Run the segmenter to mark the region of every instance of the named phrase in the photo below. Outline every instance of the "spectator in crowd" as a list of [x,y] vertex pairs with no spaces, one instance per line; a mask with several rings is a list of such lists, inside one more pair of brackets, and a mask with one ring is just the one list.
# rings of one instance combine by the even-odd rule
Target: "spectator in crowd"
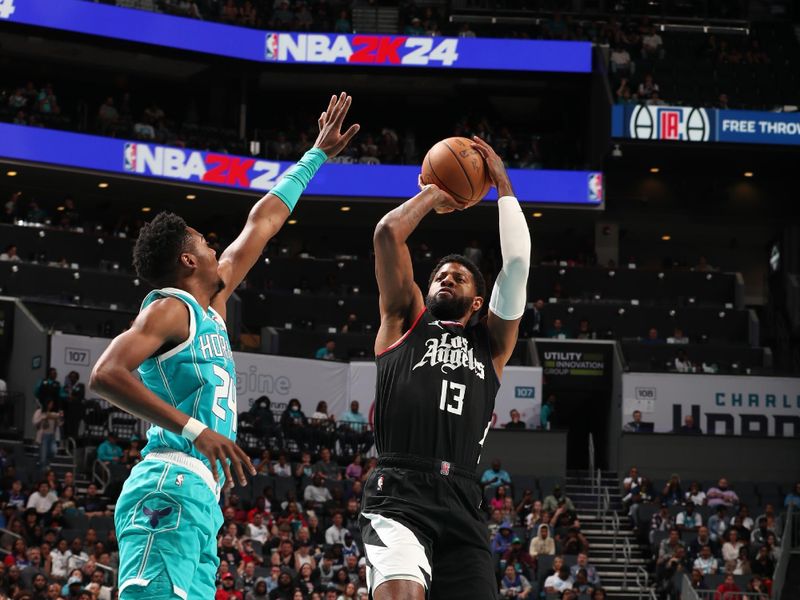
[[766,579],[771,579],[773,576],[775,568],[775,564],[769,554],[769,549],[765,546],[760,546],[757,551],[756,556],[751,563],[751,570],[754,575],[758,575]]
[[687,503],[691,503],[697,506],[702,506],[706,504],[706,494],[700,487],[699,482],[693,481],[685,495],[685,499]]
[[561,595],[564,590],[572,589],[572,579],[570,576],[570,568],[565,564],[563,564],[556,573],[546,578],[544,584],[544,590],[546,594],[554,594]]
[[340,10],[339,16],[334,24],[334,33],[345,33],[347,34],[352,33],[352,26],[347,10]]
[[519,599],[528,598],[532,591],[532,587],[527,578],[520,573],[518,573],[512,564],[508,564],[504,570],[504,574],[500,582],[500,594],[501,598],[517,598]]
[[662,343],[658,330],[654,327],[651,327],[648,331],[647,337],[643,340],[643,343],[650,344],[658,344]]
[[324,479],[337,480],[342,478],[339,466],[332,460],[330,448],[322,448],[320,451],[320,458],[314,465],[314,472],[321,474]]
[[657,95],[660,91],[659,85],[654,81],[652,74],[649,73],[645,75],[644,80],[640,84],[637,91],[638,97],[642,100],[646,100],[651,99],[654,93]]
[[752,573],[751,563],[747,546],[740,547],[740,549],[736,564],[732,572],[735,575],[748,575]]
[[588,556],[586,552],[582,552],[577,555],[577,563],[571,567],[571,578],[576,581],[578,572],[582,570],[585,571],[587,581],[591,584],[592,587],[597,587],[601,586],[601,580],[596,568],[588,562]]
[[514,535],[511,541],[511,547],[505,553],[501,555],[501,561],[508,565],[515,565],[517,569],[521,569],[522,573],[527,577],[530,577],[532,573],[535,573],[535,562],[531,555],[522,547],[522,540],[519,536]]
[[704,526],[700,526],[698,529],[697,537],[690,541],[687,551],[691,560],[699,556],[701,548],[704,546],[709,546],[713,554],[716,556],[720,553],[720,545],[711,538],[708,527]]
[[556,549],[554,539],[550,536],[549,527],[547,524],[541,524],[538,529],[538,533],[531,541],[529,548],[529,553],[534,557],[541,554],[548,555],[555,555]]
[[677,515],[675,523],[677,528],[681,531],[697,531],[702,524],[702,517],[700,513],[695,510],[695,505],[692,503],[687,503],[682,511]]
[[352,450],[353,454],[360,452],[367,452],[372,445],[373,438],[369,428],[369,424],[366,416],[359,412],[360,405],[356,399],[350,402],[350,409],[342,413],[339,418],[339,430],[342,435],[342,442],[344,446]]
[[669,530],[668,537],[664,539],[660,542],[658,554],[659,560],[666,557],[667,558],[671,557],[679,547],[683,548],[684,546],[680,538],[680,531],[674,527]]
[[575,338],[583,340],[596,339],[596,334],[591,328],[588,319],[583,318],[579,321],[579,325]]
[[363,462],[361,453],[355,453],[352,461],[347,467],[345,471],[345,478],[353,481],[360,480],[364,470],[362,462]]
[[708,501],[708,505],[712,507],[725,506],[727,509],[739,504],[739,499],[737,494],[729,486],[729,481],[724,477],[719,480],[717,486],[711,487],[706,494]]
[[724,542],[725,534],[728,528],[727,521],[727,507],[721,504],[716,507],[716,512],[709,517],[708,524],[711,539],[718,543]]
[[39,466],[44,469],[49,465],[50,460],[56,453],[56,447],[61,438],[61,423],[63,414],[56,409],[57,404],[55,400],[49,399],[42,405],[46,408],[37,408],[33,416],[33,424],[36,429],[36,442],[40,447]]
[[342,326],[340,330],[343,333],[355,333],[361,331],[362,327],[361,323],[359,322],[358,317],[355,313],[350,313],[347,318],[346,322]]
[[709,545],[705,545],[701,547],[699,556],[693,561],[693,569],[697,569],[704,575],[713,575],[717,573],[719,569],[719,563],[712,553]]
[[651,27],[647,33],[642,36],[642,57],[645,59],[651,59],[655,58],[659,59],[663,59],[664,55],[663,40],[657,31],[655,27]]
[[123,454],[122,448],[118,445],[116,435],[111,430],[107,434],[106,439],[98,446],[97,453],[97,460],[106,465],[117,464],[121,461]]
[[734,575],[730,573],[725,576],[724,581],[717,587],[715,600],[726,600],[730,598],[735,599],[741,598],[738,593],[742,592],[741,588],[736,584]]
[[543,502],[543,510],[552,513],[560,506],[564,506],[565,510],[571,512],[575,512],[575,507],[571,500],[567,496],[563,495],[560,485],[555,485],[551,494],[546,497]]
[[554,394],[550,394],[541,408],[540,419],[540,428],[546,430],[550,430],[553,419],[553,414],[555,410],[556,398]]
[[642,414],[640,410],[634,410],[632,414],[632,421],[626,423],[623,427],[623,432],[632,432],[637,433],[643,431],[642,420]]
[[[562,543],[562,550],[565,555],[579,555],[577,554],[588,552],[589,546],[588,540],[581,532],[578,526],[571,526],[568,529]],[[563,507],[559,507],[559,511],[563,509]],[[558,538],[558,529],[556,535]]]
[[505,552],[511,548],[511,543],[514,538],[514,536],[511,523],[505,520],[499,527],[497,531],[491,539],[490,546],[492,552],[496,560],[499,560]]
[[684,416],[683,425],[678,428],[675,432],[676,433],[687,435],[702,435],[702,431],[698,425],[695,422],[693,415],[688,414]]
[[90,483],[87,487],[87,491],[85,496],[79,499],[78,504],[79,508],[82,508],[87,517],[106,516],[111,516],[112,512],[108,510],[108,504],[98,493],[97,487],[94,483]]
[[4,253],[0,253],[0,261],[20,262],[21,260],[17,252],[18,248],[16,244],[10,244],[5,247]]
[[674,367],[677,372],[682,373],[689,373],[694,372],[694,366],[687,354],[686,351],[681,349],[677,352],[677,356],[674,360]]
[[783,523],[781,517],[776,514],[774,505],[769,503],[764,506],[764,513],[760,515],[755,519],[756,523],[759,523],[762,518],[765,520],[766,529],[775,535],[778,540],[783,529]]
[[328,360],[336,360],[335,352],[336,344],[334,340],[328,340],[325,345],[317,350],[315,354],[315,359]]
[[796,482],[794,488],[794,489],[785,496],[784,503],[785,508],[793,507],[800,510],[800,482]]
[[511,485],[512,483],[510,474],[506,471],[502,469],[501,461],[497,458],[494,458],[491,463],[491,467],[485,470],[481,477],[480,482],[484,488],[495,489],[501,486]]
[[343,525],[343,516],[341,512],[338,511],[333,514],[332,525],[325,531],[325,540],[328,545],[340,544],[345,545],[345,536],[347,532]]
[[673,473],[665,485],[662,491],[661,498],[662,502],[671,505],[682,504],[684,499],[684,494],[682,489],[679,474]]
[[64,431],[65,437],[77,438],[80,422],[84,412],[83,407],[83,402],[85,398],[85,386],[80,380],[80,374],[76,371],[71,371],[65,379],[61,392],[63,404],[64,418]]
[[737,558],[738,558],[740,549],[746,545],[739,537],[739,532],[735,529],[731,529],[727,532],[726,541],[723,543],[721,552],[725,565],[726,570],[731,570],[735,567]]
[[119,113],[112,97],[108,97],[99,108],[98,113],[98,121],[100,132],[104,135],[108,135],[118,123],[119,119]]
[[547,333],[547,338],[558,339],[566,339],[571,337],[568,331],[564,328],[563,323],[561,319],[556,318],[553,322],[552,326]]
[[50,484],[46,481],[41,481],[38,486],[37,491],[30,495],[26,504],[26,508],[35,510],[37,514],[41,515],[49,513],[52,507],[58,500],[56,493],[51,489]]
[[753,600],[769,600],[770,596],[770,588],[762,577],[755,575],[749,581],[746,588],[746,592],[752,596],[747,596]]
[[675,328],[672,336],[668,337],[667,341],[668,344],[688,344],[690,339],[684,335],[682,328]]
[[61,386],[58,380],[57,370],[52,367],[48,369],[47,375],[37,385],[35,389],[34,394],[42,408],[47,407],[49,401],[53,401],[55,410],[58,411],[60,405],[61,393]]
[[525,423],[521,419],[519,411],[516,409],[512,409],[510,412],[510,418],[511,420],[504,425],[504,428],[508,430],[522,430],[526,428]]
[[634,75],[635,71],[635,63],[632,61],[631,56],[627,49],[621,45],[615,45],[612,49],[609,56],[611,69],[611,73],[616,76],[623,76],[630,77]]
[[326,503],[332,501],[332,496],[330,491],[324,484],[324,479],[321,472],[318,472],[313,475],[312,483],[305,487],[303,498],[307,509],[312,510],[316,510],[322,507]]
[[281,426],[283,434],[285,440],[292,440],[297,444],[300,449],[305,449],[308,443],[307,428],[308,422],[306,417],[301,408],[301,404],[297,398],[292,398],[289,402],[281,417]]

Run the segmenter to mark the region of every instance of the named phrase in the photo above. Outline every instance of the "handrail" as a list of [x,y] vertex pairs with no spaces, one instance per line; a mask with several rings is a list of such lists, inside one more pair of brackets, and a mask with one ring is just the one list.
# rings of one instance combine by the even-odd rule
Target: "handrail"
[[787,511],[781,539],[782,541],[782,549],[780,557],[777,563],[773,574],[772,597],[775,600],[779,600],[781,597],[788,567],[789,560],[793,549],[800,541],[793,537],[794,521],[795,520],[793,507],[791,504]]
[[696,590],[692,587],[691,582],[687,576],[685,572],[684,572],[681,578],[681,583],[680,596],[681,600],[699,600]]
[[9,535],[15,538],[20,539],[24,539],[20,535],[16,533],[5,528],[0,528],[0,533]]
[[612,560],[616,562],[617,552],[617,544],[618,534],[621,528],[620,520],[618,515],[615,511],[611,511],[610,514],[613,533],[612,538]]
[[[106,571],[112,574],[116,580],[117,573],[117,569],[95,562],[95,567],[102,570]],[[88,563],[93,558],[92,557],[84,558],[78,555],[73,555],[69,558],[79,561],[83,564]]]
[[[92,476],[93,480],[98,486],[100,492],[103,493],[111,478],[111,472],[108,466],[99,460],[95,459],[92,470]],[[98,474],[98,469],[99,467],[100,474]]]
[[627,538],[623,538],[623,580],[622,587],[623,591],[627,591],[628,587],[628,571],[632,554],[631,546],[629,540]]
[[67,437],[64,441],[64,449],[70,457],[74,458],[76,451],[77,447],[76,440],[72,437]]
[[[649,582],[649,574],[641,565],[636,567],[635,577],[639,595],[639,600],[642,600],[642,594],[645,592],[649,592],[648,597],[654,597],[654,590],[650,589]],[[639,577],[643,577],[644,582],[641,581],[643,580]]]
[[610,510],[610,495],[607,487],[602,487],[598,497],[600,500],[600,507],[598,510],[598,516],[601,517],[602,527],[603,533],[607,533],[607,517],[611,511]]
[[588,438],[589,466],[589,475],[591,482],[591,491],[593,495],[599,492],[599,490],[595,488],[594,476],[595,466],[595,449],[593,436],[590,431]]
[[601,514],[602,488],[602,472],[598,467],[597,471],[596,476],[593,476],[594,482],[595,492],[597,499],[597,515],[600,516]]

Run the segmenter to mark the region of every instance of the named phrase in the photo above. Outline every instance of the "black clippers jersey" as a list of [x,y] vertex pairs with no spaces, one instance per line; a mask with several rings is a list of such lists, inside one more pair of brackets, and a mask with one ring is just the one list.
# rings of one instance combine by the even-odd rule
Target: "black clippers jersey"
[[399,453],[446,461],[470,469],[476,469],[483,443],[492,419],[496,394],[500,386],[491,358],[488,331],[484,323],[464,329],[459,322],[437,321],[426,309],[402,338],[377,357],[377,379],[375,421],[376,446],[379,454]]

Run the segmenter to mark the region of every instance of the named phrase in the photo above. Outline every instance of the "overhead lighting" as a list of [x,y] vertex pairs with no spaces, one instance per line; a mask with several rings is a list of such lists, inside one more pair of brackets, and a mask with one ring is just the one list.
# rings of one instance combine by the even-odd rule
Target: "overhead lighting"
[[658,167],[652,167],[649,169],[650,173],[656,174],[660,172],[660,168]]
[[349,212],[351,209],[351,207],[349,206],[341,206],[340,209],[341,212]]
[[743,174],[744,177],[748,178],[752,178],[754,174],[753,172],[749,171],[745,171]]
[[531,214],[535,218],[541,218],[543,215],[543,213],[538,211]]
[[661,240],[664,241],[670,241],[671,239],[671,235],[667,234],[665,234],[661,236]]
[[17,171],[12,170],[8,170],[10,171],[7,171],[7,176],[12,177],[14,177],[18,175]]
[[58,206],[57,209],[57,211],[61,212],[65,210],[65,207],[63,206]]
[[151,211],[152,209],[151,207],[145,206],[146,207],[142,207],[141,211],[146,213]]
[[102,182],[98,183],[98,188],[103,189],[105,189],[109,187],[109,183],[105,182]]
[[194,200],[196,199],[196,195],[194,194],[187,194],[186,197],[187,200]]
[[297,224],[297,220],[293,219],[289,220],[286,222],[290,225],[293,225]]

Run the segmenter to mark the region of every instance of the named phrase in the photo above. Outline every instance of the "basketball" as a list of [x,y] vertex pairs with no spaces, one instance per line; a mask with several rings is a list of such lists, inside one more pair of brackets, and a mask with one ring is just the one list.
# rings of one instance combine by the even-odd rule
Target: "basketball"
[[438,142],[429,150],[424,159],[422,167],[422,181],[427,184],[431,183],[436,185],[459,201],[466,202],[468,207],[477,203],[485,197],[491,187],[491,183],[484,159],[478,151],[473,148],[471,140],[463,137],[451,137]]

